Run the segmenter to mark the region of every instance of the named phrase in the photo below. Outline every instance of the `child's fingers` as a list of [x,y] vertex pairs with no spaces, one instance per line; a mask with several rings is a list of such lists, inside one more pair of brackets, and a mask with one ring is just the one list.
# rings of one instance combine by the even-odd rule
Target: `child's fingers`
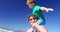
[[49,12],[48,8],[46,11],[47,12]]
[[55,10],[51,8],[47,9],[50,11],[54,11]]

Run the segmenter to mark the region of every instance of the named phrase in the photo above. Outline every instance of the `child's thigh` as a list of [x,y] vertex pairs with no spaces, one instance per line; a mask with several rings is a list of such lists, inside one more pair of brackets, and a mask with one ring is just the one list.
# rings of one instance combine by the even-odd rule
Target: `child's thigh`
[[43,32],[48,32],[47,28],[43,25],[40,25],[40,31]]

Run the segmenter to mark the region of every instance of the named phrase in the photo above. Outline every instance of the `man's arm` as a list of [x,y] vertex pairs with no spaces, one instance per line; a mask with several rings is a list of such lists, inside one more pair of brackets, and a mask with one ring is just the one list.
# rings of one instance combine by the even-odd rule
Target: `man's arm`
[[50,12],[48,11],[53,11],[53,9],[51,8],[41,7],[40,9],[43,11]]

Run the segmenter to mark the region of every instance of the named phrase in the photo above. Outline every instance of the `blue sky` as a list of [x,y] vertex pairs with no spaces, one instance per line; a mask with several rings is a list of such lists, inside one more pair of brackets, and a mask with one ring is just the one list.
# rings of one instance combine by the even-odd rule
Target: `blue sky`
[[[26,0],[0,0],[0,27],[13,30],[25,30],[26,31],[29,27],[30,29],[30,26],[27,20],[27,16],[32,13],[32,9],[31,11],[26,4]],[[59,27],[60,29],[60,13],[59,15],[60,11],[60,0],[36,0],[36,5],[44,6],[45,7],[49,8],[50,7],[54,9],[54,11],[52,12],[48,12],[50,13],[43,12],[44,15],[46,19],[46,25],[45,25],[47,28],[49,32],[60,32],[59,29],[60,31]]]

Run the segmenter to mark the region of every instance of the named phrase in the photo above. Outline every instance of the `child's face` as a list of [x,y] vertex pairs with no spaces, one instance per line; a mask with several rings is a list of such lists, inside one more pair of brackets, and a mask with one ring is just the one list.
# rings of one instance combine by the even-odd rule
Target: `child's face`
[[32,16],[29,18],[29,22],[32,26],[32,24],[37,22],[37,19]]
[[29,3],[28,6],[31,10],[34,6],[34,3],[32,2],[33,3]]

